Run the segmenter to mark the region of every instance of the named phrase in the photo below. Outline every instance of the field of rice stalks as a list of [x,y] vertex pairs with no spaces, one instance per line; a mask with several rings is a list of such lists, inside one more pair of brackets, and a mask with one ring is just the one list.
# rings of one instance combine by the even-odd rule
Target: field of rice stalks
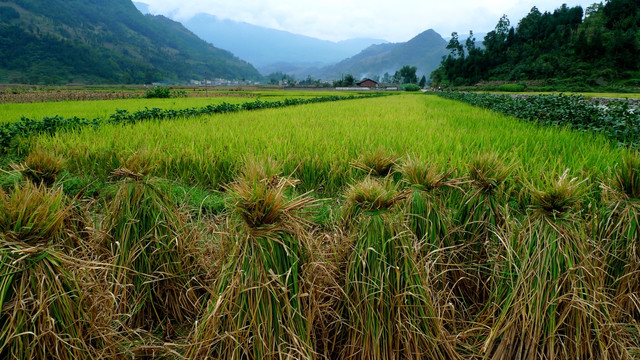
[[110,125],[31,137],[22,144],[29,156],[17,157],[0,175],[0,358],[125,359],[144,358],[183,359],[632,359],[640,357],[640,226],[640,154],[596,134],[539,126],[450,100],[418,93],[157,121]]

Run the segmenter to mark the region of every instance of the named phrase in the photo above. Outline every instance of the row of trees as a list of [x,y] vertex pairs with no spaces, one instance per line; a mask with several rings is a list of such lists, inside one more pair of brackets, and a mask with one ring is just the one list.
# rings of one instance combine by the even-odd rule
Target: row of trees
[[[417,67],[405,65],[400,69],[395,72],[393,76],[391,76],[387,72],[381,77],[377,75],[371,77],[372,80],[384,83],[409,84],[416,84],[423,88],[426,86],[427,81],[424,75],[418,81],[417,72]],[[278,84],[282,81],[285,81],[289,84],[293,85],[293,84],[317,86],[328,86],[328,84],[318,79],[315,79],[309,76],[304,80],[296,81],[295,77],[281,72],[277,72],[266,76],[270,84]],[[355,86],[357,80],[352,74],[344,74],[340,80],[333,81],[333,87],[348,87]]]
[[552,13],[548,12],[542,13],[535,7],[514,28],[506,16],[502,17],[494,29],[485,36],[482,48],[477,46],[472,31],[464,43],[459,40],[458,33],[453,33],[447,48],[451,52],[431,75],[432,83],[436,85],[472,85],[484,80],[505,80],[509,81],[562,79],[567,83],[577,83],[599,85],[612,81],[640,77],[640,3],[636,0],[609,0],[604,4],[594,4],[583,10],[580,6],[570,7],[563,5]]

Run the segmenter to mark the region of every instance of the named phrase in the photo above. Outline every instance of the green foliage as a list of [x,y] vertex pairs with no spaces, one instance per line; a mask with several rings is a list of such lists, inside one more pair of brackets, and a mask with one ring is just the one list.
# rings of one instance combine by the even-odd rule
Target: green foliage
[[423,75],[420,80],[418,84],[420,87],[421,88],[425,88],[426,84],[426,77]]
[[405,66],[398,70],[394,76],[396,78],[400,81],[397,82],[400,82],[408,84],[416,84],[418,83],[417,74],[416,76],[417,68],[418,67],[405,65]]
[[414,92],[420,91],[421,87],[419,85],[415,84],[404,84],[402,87],[403,91]]
[[270,84],[274,85],[278,85],[280,81],[285,81],[290,85],[295,83],[295,77],[281,72],[275,72],[266,76],[266,77]]
[[349,87],[354,86],[355,82],[355,78],[351,74],[347,74],[343,76],[342,80],[336,81],[334,81],[334,86],[337,87]]
[[510,92],[521,92],[525,90],[526,86],[522,84],[500,84],[498,88],[499,91]]
[[0,21],[8,22],[9,21],[20,18],[20,14],[13,8],[8,6],[0,6]]
[[598,132],[623,145],[640,146],[640,113],[635,109],[630,108],[627,102],[609,102],[604,107],[590,102],[582,96],[545,95],[523,96],[517,97],[484,93],[441,92],[437,95],[447,98],[458,100],[528,121],[535,122],[542,125],[568,127],[578,130]]
[[552,12],[541,13],[535,6],[514,28],[506,16],[502,17],[494,30],[488,33],[484,39],[484,49],[476,48],[472,41],[468,40],[464,49],[455,35],[447,47],[451,52],[431,75],[434,85],[474,85],[481,81],[507,81],[540,80],[557,89],[567,89],[563,86],[601,86],[613,81],[625,80],[640,69],[640,45],[637,34],[640,27],[640,9],[636,2],[628,0],[610,0],[604,6],[596,4],[588,8],[584,20],[582,6],[570,7],[564,5]]
[[169,87],[155,87],[154,89],[148,90],[146,92],[144,96],[146,98],[170,98],[172,97],[171,90]]
[[[0,69],[10,70],[0,82],[40,84],[94,83],[151,83],[157,81],[187,81],[201,78],[205,72],[213,78],[261,80],[262,76],[253,66],[236,58],[229,52],[216,48],[195,36],[181,25],[162,16],[143,16],[130,1],[89,2],[77,1],[53,0],[46,3],[30,0],[23,0],[15,2],[24,10],[23,15],[7,22],[0,16]],[[8,15],[13,8],[2,6],[2,14]]]

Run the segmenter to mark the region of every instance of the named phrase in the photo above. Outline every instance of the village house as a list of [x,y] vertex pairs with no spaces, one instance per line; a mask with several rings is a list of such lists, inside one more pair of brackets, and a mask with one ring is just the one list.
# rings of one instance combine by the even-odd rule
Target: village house
[[361,81],[355,84],[360,87],[364,87],[372,89],[377,89],[378,87],[378,82],[368,78],[366,78]]

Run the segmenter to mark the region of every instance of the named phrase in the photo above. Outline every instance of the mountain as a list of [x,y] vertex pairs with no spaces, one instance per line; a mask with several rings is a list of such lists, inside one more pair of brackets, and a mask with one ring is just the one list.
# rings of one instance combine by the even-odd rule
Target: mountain
[[436,69],[444,56],[449,53],[446,49],[447,43],[435,30],[430,29],[403,43],[391,43],[372,45],[353,57],[344,60],[336,64],[325,67],[310,73],[312,76],[324,79],[338,79],[344,74],[351,74],[356,78],[372,77],[386,73],[393,74],[404,65],[416,66],[419,77],[424,74],[428,77],[432,70]]
[[145,15],[150,14],[149,5],[144,3],[133,1],[134,6],[143,14]]
[[323,40],[279,30],[272,29],[235,21],[220,19],[215,16],[201,13],[183,22],[184,26],[197,35],[217,47],[228,50],[256,66],[264,75],[274,71],[283,71],[276,64],[287,67],[319,67],[335,63],[341,60],[354,55],[372,44],[386,42],[379,39],[351,39],[338,42]]
[[123,83],[180,82],[203,78],[206,71],[208,78],[242,79],[257,80],[262,78],[255,68],[227,51],[219,49],[202,40],[178,23],[162,16],[142,15],[130,0],[16,0],[12,1],[0,1],[0,82],[9,82],[43,84],[61,84],[73,82],[88,83]]

